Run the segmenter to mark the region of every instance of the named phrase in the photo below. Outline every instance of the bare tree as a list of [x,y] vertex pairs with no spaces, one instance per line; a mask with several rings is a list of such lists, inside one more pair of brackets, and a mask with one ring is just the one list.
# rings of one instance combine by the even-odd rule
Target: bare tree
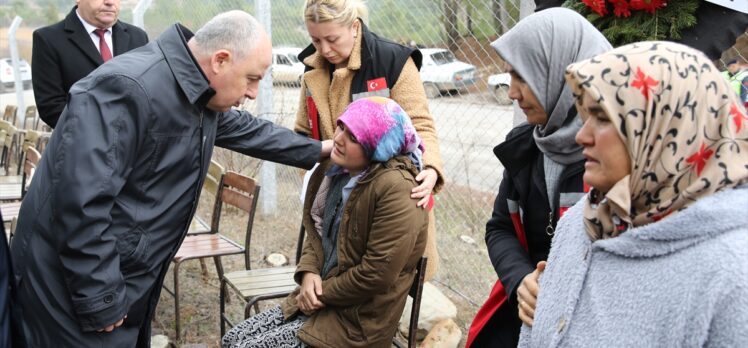
[[443,19],[448,47],[453,51],[457,49],[460,38],[458,23],[459,0],[443,0],[442,6],[443,14]]

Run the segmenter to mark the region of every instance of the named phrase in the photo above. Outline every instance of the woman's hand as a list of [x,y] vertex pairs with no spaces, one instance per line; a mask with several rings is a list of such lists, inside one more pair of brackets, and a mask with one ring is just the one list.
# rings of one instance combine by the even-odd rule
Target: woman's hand
[[531,327],[533,325],[534,317],[534,312],[536,307],[537,297],[540,289],[539,288],[538,280],[540,275],[544,270],[546,266],[546,261],[539,261],[535,270],[526,276],[522,281],[517,291],[519,317],[523,323]]
[[307,271],[303,276],[300,291],[296,298],[297,303],[299,308],[305,315],[309,316],[318,310],[326,306],[318,299],[322,294],[322,280],[319,275]]
[[430,197],[429,197],[438,179],[438,175],[435,169],[431,168],[426,168],[419,173],[416,177],[416,180],[422,184],[412,189],[411,194],[411,198],[420,199],[417,203],[417,207],[425,208],[429,201]]

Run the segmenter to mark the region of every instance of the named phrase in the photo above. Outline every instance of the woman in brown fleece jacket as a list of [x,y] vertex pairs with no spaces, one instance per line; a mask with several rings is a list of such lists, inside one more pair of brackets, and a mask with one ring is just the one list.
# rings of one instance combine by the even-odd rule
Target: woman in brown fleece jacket
[[424,250],[427,234],[427,213],[416,206],[407,193],[418,184],[415,179],[421,167],[423,146],[407,115],[397,103],[388,98],[370,97],[354,101],[339,119],[330,162],[324,162],[313,172],[305,198],[303,224],[308,233],[295,275],[299,287],[279,306],[261,313],[239,324],[227,333],[222,342],[224,348],[305,347],[390,347],[411,285],[415,276],[415,268]]
[[376,95],[393,99],[407,112],[426,149],[423,159],[423,168],[415,179],[420,183],[411,191],[411,197],[418,199],[417,206],[430,209],[428,239],[425,254],[429,259],[426,275],[427,280],[432,278],[437,271],[438,259],[436,244],[436,231],[432,195],[440,190],[444,183],[442,164],[435,126],[428,108],[428,104],[419,73],[421,55],[419,51],[384,39],[369,31],[363,22],[367,11],[361,0],[307,0],[304,9],[305,20],[312,42],[299,56],[307,68],[302,80],[300,101],[295,130],[321,140],[331,139],[335,130],[336,120],[349,104],[359,98]]

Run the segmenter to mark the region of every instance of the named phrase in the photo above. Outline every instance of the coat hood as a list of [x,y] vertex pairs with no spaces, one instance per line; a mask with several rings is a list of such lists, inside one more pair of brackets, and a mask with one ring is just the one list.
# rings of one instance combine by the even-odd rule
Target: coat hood
[[649,258],[667,255],[716,237],[722,234],[748,225],[748,215],[745,210],[748,205],[748,184],[734,189],[728,189],[703,198],[687,208],[671,215],[662,220],[632,229],[615,238],[600,240],[592,244],[593,248],[600,249],[626,257],[637,258]]
[[418,168],[405,156],[397,156],[385,162],[377,163],[369,167],[368,171],[358,182],[358,184],[363,184],[372,181],[377,177],[390,170],[397,169],[402,169],[412,174],[413,178],[415,178],[419,172]]

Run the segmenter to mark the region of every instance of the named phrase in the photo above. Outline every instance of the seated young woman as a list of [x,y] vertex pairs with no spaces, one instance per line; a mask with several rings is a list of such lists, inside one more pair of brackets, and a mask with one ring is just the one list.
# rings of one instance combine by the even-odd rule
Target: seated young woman
[[424,251],[427,236],[428,212],[417,207],[409,193],[418,184],[415,178],[421,169],[424,147],[408,116],[396,102],[388,98],[370,97],[354,101],[338,119],[331,158],[314,171],[307,190],[302,221],[307,233],[302,255],[294,277],[300,286],[278,306],[250,318],[236,326],[223,337],[222,347],[389,347],[405,305],[408,291],[415,277],[415,268]]

